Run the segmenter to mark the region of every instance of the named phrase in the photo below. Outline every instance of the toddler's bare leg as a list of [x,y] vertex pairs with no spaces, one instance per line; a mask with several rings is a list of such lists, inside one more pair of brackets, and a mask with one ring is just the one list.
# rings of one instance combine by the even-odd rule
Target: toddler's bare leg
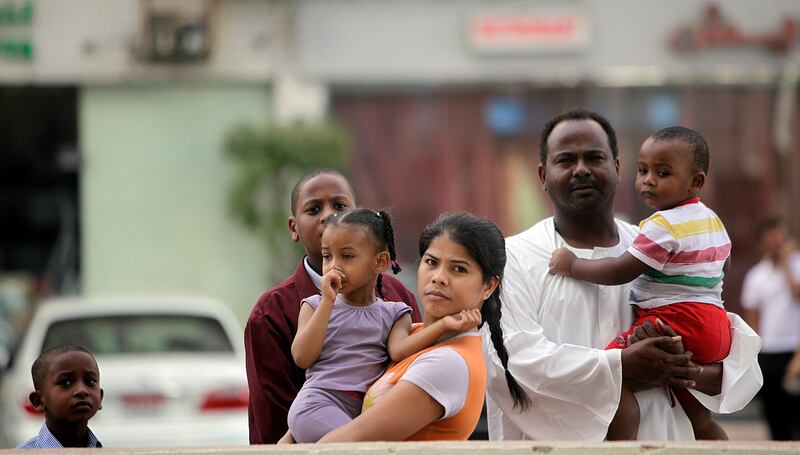
[[682,401],[680,403],[688,417],[692,425],[696,440],[729,440],[728,436],[722,427],[712,419],[711,412],[695,399]]
[[640,411],[638,403],[632,391],[623,385],[618,408],[613,420],[609,426],[607,436],[607,440],[637,440],[640,418]]
[[294,444],[295,442],[290,430],[287,430],[287,431],[283,437],[276,443],[280,445],[285,444]]

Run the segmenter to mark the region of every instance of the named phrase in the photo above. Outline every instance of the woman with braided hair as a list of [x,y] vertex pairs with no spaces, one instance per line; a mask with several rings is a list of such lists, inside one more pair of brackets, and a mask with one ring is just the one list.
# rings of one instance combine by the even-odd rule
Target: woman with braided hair
[[[475,329],[460,333],[448,331],[437,338],[435,344],[390,365],[383,376],[367,390],[360,416],[323,437],[320,442],[387,440],[466,440],[477,425],[484,400],[486,374],[480,333]],[[478,311],[487,327],[494,348],[507,366],[507,357],[500,325],[500,286],[505,265],[505,245],[503,235],[493,223],[468,213],[445,214],[423,230],[419,242],[418,293],[424,308],[423,323],[414,326],[412,333],[422,333],[450,318],[462,318]],[[516,406],[523,412],[530,406],[530,400],[506,368],[506,381]]]
[[481,321],[480,310],[470,308],[439,319],[422,330],[411,333],[411,309],[405,303],[384,301],[380,274],[390,267],[395,274],[399,272],[390,217],[386,212],[367,209],[358,209],[346,213],[331,215],[322,234],[321,244],[323,274],[320,295],[310,296],[302,300],[298,321],[298,330],[291,347],[292,356],[299,367],[306,368],[306,381],[289,409],[288,418],[289,431],[282,441],[315,442],[329,432],[349,422],[361,412],[364,393],[371,384],[382,375],[388,359],[397,362],[429,346],[443,337],[475,329]]

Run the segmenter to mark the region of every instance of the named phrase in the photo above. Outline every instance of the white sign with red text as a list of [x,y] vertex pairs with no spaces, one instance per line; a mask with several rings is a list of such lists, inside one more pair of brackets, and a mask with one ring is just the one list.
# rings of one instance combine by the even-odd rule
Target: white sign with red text
[[517,13],[480,13],[471,15],[468,26],[468,43],[471,48],[482,53],[533,52],[543,52],[547,53],[581,51],[587,49],[590,39],[590,25],[586,15],[575,11],[563,11],[565,12]]

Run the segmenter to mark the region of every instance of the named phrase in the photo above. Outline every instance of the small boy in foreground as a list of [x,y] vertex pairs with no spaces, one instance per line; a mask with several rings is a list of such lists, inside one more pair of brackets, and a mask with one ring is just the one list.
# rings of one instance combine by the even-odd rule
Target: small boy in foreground
[[35,390],[28,397],[35,410],[45,413],[45,421],[37,435],[18,448],[52,448],[79,447],[98,448],[103,446],[88,427],[88,422],[102,407],[103,392],[99,384],[99,370],[94,356],[85,347],[69,345],[53,347],[41,354],[33,364],[31,371]]

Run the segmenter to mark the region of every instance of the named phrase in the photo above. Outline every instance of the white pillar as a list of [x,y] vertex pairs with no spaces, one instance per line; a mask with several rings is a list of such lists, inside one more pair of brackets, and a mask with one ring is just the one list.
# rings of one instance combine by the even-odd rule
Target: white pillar
[[294,71],[285,71],[276,75],[274,86],[274,114],[277,121],[282,124],[298,122],[310,122],[321,120],[326,115],[328,107],[328,87],[321,83],[300,75]]

